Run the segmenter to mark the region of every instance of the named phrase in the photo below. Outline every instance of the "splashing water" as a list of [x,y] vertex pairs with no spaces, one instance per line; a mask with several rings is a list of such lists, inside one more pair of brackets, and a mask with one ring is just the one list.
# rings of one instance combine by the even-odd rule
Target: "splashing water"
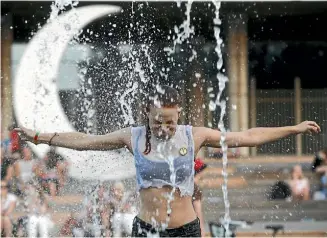
[[[170,145],[169,146],[167,142],[162,142],[158,147],[159,154],[161,155],[162,159],[166,161],[168,163],[170,171],[170,180],[172,185],[172,189],[171,192],[166,194],[167,202],[167,214],[166,223],[161,224],[162,229],[165,230],[168,226],[170,220],[170,216],[172,211],[171,207],[171,203],[174,199],[174,194],[176,190],[176,172],[174,168],[174,156],[170,153],[172,150],[172,144]],[[168,150],[168,154],[167,153]]]
[[[167,52],[168,59],[174,66],[174,60],[173,56],[176,52],[176,47],[178,44],[182,44],[190,38],[194,33],[194,28],[191,24],[191,19],[190,14],[193,0],[188,0],[186,4],[186,10],[185,12],[186,18],[180,26],[175,26],[174,31],[176,35],[174,38],[172,47],[165,47],[163,51]],[[174,168],[174,157],[171,153],[167,155],[167,151],[172,151],[172,148],[166,148],[165,144],[159,151],[162,151],[162,156],[164,160],[168,163],[170,171],[170,180],[173,186],[172,190],[166,194],[167,202],[167,214],[166,223],[162,224],[162,228],[165,229],[167,228],[170,220],[170,215],[172,211],[171,208],[171,203],[174,199],[174,194],[176,190],[176,172]],[[196,56],[196,51],[192,50],[193,55],[190,57],[189,61],[192,61]],[[181,0],[177,0],[177,5],[180,9],[181,4]],[[167,80],[168,76],[169,75],[163,73]]]
[[[194,0],[188,0],[186,4],[186,10],[185,12],[186,18],[182,24],[179,27],[177,26],[174,27],[174,31],[176,35],[174,38],[173,45],[173,47],[165,47],[164,50],[165,51],[167,52],[168,56],[170,56],[176,52],[176,46],[185,42],[185,40],[189,39],[194,33],[194,28],[191,24],[190,20],[191,20],[190,14],[193,1]],[[178,3],[178,7],[180,7],[180,3]],[[173,60],[173,58],[170,58],[170,60]]]
[[[171,151],[173,148],[168,148],[166,143],[162,143],[157,149],[164,160],[168,163],[170,171],[170,179],[173,186],[172,190],[166,194],[167,202],[167,215],[166,222],[159,225],[153,217],[152,222],[154,226],[160,226],[163,230],[167,228],[170,220],[171,208],[171,203],[174,198],[174,194],[176,190],[176,172],[174,169],[174,155],[167,155],[167,151]],[[175,53],[177,44],[181,44],[185,42],[194,32],[194,28],[190,26],[190,13],[192,4],[192,0],[189,0],[186,6],[186,19],[179,27],[175,26],[174,30],[177,35],[174,39],[173,48],[164,48],[164,51],[168,52],[168,57],[173,55]],[[130,104],[126,101],[127,96],[135,95],[136,90],[138,90],[140,86],[137,82],[133,82],[133,86],[125,91],[123,95],[118,99],[121,105],[125,121],[130,122],[134,122],[132,114],[132,110]],[[149,82],[149,79],[142,68],[142,66],[139,61],[139,58],[135,57],[133,49],[129,49],[128,59],[130,63],[129,67],[131,75],[137,73],[140,79],[142,84],[145,85]],[[143,44],[141,47],[141,51],[143,51],[146,60],[149,67],[150,74],[154,72],[154,65],[153,61],[150,56],[149,51],[149,46]],[[194,59],[197,53],[192,50],[193,55],[190,59]],[[153,237],[158,236],[158,234],[147,234]],[[162,72],[161,73],[162,76],[168,77],[168,75]],[[132,38],[129,31],[129,42],[131,45],[130,39]],[[168,58],[173,64],[173,57]],[[159,85],[156,85],[157,90],[160,91]]]
[[219,15],[219,13],[221,2],[214,0],[213,1],[215,8],[214,29],[214,35],[216,40],[216,44],[215,51],[218,57],[217,68],[218,72],[217,74],[217,78],[219,82],[219,91],[215,102],[210,102],[214,109],[217,104],[221,108],[220,115],[218,127],[221,132],[221,138],[220,142],[223,154],[223,167],[222,174],[224,179],[222,187],[224,203],[225,205],[225,213],[223,222],[226,232],[226,237],[230,236],[229,232],[230,214],[230,203],[228,199],[228,192],[227,187],[228,181],[227,164],[228,160],[227,155],[227,150],[228,148],[226,142],[225,144],[226,138],[226,129],[224,125],[224,117],[226,113],[226,101],[221,98],[227,82],[228,78],[221,73],[223,64],[223,59],[222,55],[221,46],[223,42],[220,36],[220,30],[219,26],[221,25],[221,21]]
[[[221,99],[227,79],[220,71],[222,70],[223,62],[221,48],[222,40],[220,37],[220,29],[219,27],[221,23],[219,16],[220,2],[216,1],[212,1],[216,8],[214,22],[214,34],[217,44],[215,48],[218,57],[217,68],[218,69],[217,78],[219,82],[219,91],[216,100],[210,102],[209,107],[210,110],[215,110],[217,105],[221,108],[221,112],[218,126],[222,134],[220,143],[221,143],[223,154],[223,170],[222,174],[224,178],[224,183],[222,186],[224,197],[225,208],[224,225],[227,232],[229,231],[228,227],[230,222],[228,194],[227,187],[227,146],[225,142],[226,136],[226,130],[223,121],[226,111],[226,100]],[[172,56],[176,50],[176,46],[183,43],[194,34],[194,27],[191,26],[190,19],[192,0],[188,0],[185,13],[186,19],[179,27],[175,26],[174,31],[176,35],[174,39],[173,47],[163,49],[167,52],[168,56]],[[140,85],[135,81],[130,84],[128,89],[124,88],[124,92],[119,99],[126,125],[127,124],[134,124],[133,114],[130,102],[127,98],[127,96],[134,96]],[[129,52],[128,56],[129,64],[130,79],[133,79],[134,73],[138,74],[143,84],[149,83],[149,79],[143,69],[137,57],[135,55],[132,47]],[[68,6],[72,7],[77,6],[78,1],[64,0],[57,0],[52,4],[51,9],[52,9],[50,18],[51,20],[55,19],[58,14]],[[164,152],[169,151],[169,148],[165,148],[162,154],[169,165],[171,174],[170,178],[172,184],[175,185],[176,173],[174,170],[173,161],[174,160],[173,156],[167,156]],[[162,224],[162,228],[167,228],[169,221],[169,215],[171,211],[170,205],[174,198],[175,186],[174,185],[172,190],[167,196],[167,212],[168,216],[165,224]],[[150,46],[142,45],[142,50],[145,54],[152,74],[153,70],[154,64],[148,52]],[[188,60],[191,61],[196,57],[196,51],[192,50],[193,56]],[[173,57],[170,57],[170,61],[174,64]],[[179,7],[181,0],[176,0]],[[129,42],[131,44],[130,39]]]
[[52,3],[51,8],[50,17],[50,21],[56,19],[58,16],[60,11],[65,11],[67,6],[71,6],[73,8],[78,5],[79,1],[77,0],[56,0]]
[[[134,99],[138,91],[144,96],[148,93],[141,87],[148,84],[150,80],[150,76],[146,74],[146,71],[142,67],[142,65],[140,61],[140,57],[144,54],[146,62],[145,64],[149,66],[150,74],[154,72],[154,63],[149,53],[150,46],[145,44],[141,45],[140,50],[134,43],[132,40],[132,31],[135,27],[139,27],[139,34],[142,35],[144,30],[142,25],[137,22],[134,23],[134,15],[136,11],[143,9],[141,7],[134,11],[134,2],[132,2],[132,9],[131,22],[128,29],[128,56],[126,60],[128,61],[128,77],[133,80],[126,86],[130,87],[127,90],[123,88],[124,91],[119,98],[119,101],[121,105],[121,110],[123,114],[124,119],[124,124],[136,124],[133,115],[133,111],[131,106],[133,102],[140,103]],[[140,82],[135,81],[136,75],[140,78]]]

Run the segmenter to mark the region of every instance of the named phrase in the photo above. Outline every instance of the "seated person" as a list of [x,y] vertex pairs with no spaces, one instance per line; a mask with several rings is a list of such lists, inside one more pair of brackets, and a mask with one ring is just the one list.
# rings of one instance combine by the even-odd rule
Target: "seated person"
[[29,182],[33,179],[34,176],[33,169],[34,166],[36,161],[34,160],[33,155],[31,151],[28,147],[24,147],[22,150],[23,154],[22,159],[18,161],[18,162],[20,166],[21,174],[21,179],[24,184],[28,183]]
[[295,165],[292,170],[291,179],[289,182],[290,188],[291,186],[292,199],[300,201],[301,200],[309,200],[310,198],[310,185],[308,179],[305,177],[304,177],[301,165]]
[[326,199],[327,197],[327,148],[323,148],[325,149],[320,150],[316,156],[315,157],[312,166],[312,171],[317,174],[319,179],[320,179],[321,185],[321,192]]
[[111,190],[111,196],[109,206],[110,204],[110,211],[112,226],[113,236],[115,237],[130,236],[132,232],[132,228],[133,220],[137,213],[137,209],[135,205],[135,194],[131,193],[132,192],[125,191],[125,187],[123,183],[120,182],[116,182]]
[[23,194],[23,190],[24,184],[21,179],[21,169],[19,164],[18,161],[22,159],[20,150],[16,150],[16,151],[9,155],[9,156],[1,158],[1,177],[2,179],[7,181],[9,188],[10,193],[12,193],[18,196],[20,196]]
[[5,150],[2,146],[1,151],[1,161],[0,159],[1,165],[1,180],[4,180],[8,182],[11,180],[14,174],[14,170],[11,158],[9,158],[9,157],[5,151]]
[[8,185],[7,181],[1,180],[1,233],[3,232],[5,237],[12,237],[12,229],[13,229],[11,216],[16,206],[17,200],[16,196],[15,195],[8,192]]
[[58,154],[56,152],[53,146],[44,158],[36,163],[33,168],[33,171],[37,177],[43,189],[45,189],[49,192],[51,196],[57,196],[60,191],[63,187],[66,179],[67,168],[67,164],[65,160]]
[[42,190],[42,189],[35,185],[31,183],[26,187],[26,199],[25,203],[27,208],[28,218],[27,217],[28,222],[27,227],[29,237],[37,237],[37,234],[40,234],[40,237],[49,237],[49,232],[53,225],[50,217],[49,208],[49,200],[46,194]]

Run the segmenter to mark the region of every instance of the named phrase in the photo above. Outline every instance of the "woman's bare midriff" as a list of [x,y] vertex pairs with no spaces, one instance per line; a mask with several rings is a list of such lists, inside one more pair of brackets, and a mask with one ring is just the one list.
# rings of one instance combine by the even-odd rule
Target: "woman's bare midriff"
[[[161,188],[149,188],[140,190],[141,208],[138,217],[149,224],[153,224],[153,220],[155,220],[157,224],[165,224],[168,216],[167,211],[168,210],[167,193],[171,194],[172,188],[168,186]],[[193,207],[192,200],[192,196],[181,196],[180,191],[177,189],[174,193],[174,199],[170,202],[171,214],[169,215],[169,219],[168,228],[176,228],[193,221],[196,219],[196,214]]]

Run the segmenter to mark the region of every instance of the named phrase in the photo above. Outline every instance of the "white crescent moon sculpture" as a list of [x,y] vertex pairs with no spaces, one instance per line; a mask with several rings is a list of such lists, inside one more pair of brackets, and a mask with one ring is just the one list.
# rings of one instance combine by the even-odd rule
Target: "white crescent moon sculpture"
[[[71,10],[59,16],[39,30],[29,43],[20,62],[14,84],[13,97],[15,114],[19,125],[35,129],[41,132],[71,132],[75,130],[69,121],[62,108],[57,90],[56,79],[61,58],[65,50],[67,45],[76,34],[84,27],[95,19],[111,14],[120,12],[120,7],[105,5],[92,5]],[[87,151],[83,152],[71,150],[63,148],[58,148],[58,152],[70,160],[70,175],[76,178],[83,179],[112,180],[128,178],[135,176],[135,171],[133,158],[127,153],[120,153],[113,151],[101,152]],[[47,145],[36,145],[29,143],[34,152],[40,157],[44,156],[49,149]]]

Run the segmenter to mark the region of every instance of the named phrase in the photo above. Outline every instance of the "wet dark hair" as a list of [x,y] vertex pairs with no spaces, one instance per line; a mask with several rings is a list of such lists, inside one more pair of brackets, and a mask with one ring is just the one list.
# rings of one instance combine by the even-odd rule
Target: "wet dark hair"
[[[162,86],[157,86],[156,89],[149,93],[146,106],[146,113],[150,112],[151,107],[172,107],[179,106],[181,103],[181,99],[179,94],[177,90],[169,86],[164,85]],[[147,155],[151,152],[151,131],[149,123],[149,119],[150,118],[146,117],[146,134],[145,149],[143,153]]]

